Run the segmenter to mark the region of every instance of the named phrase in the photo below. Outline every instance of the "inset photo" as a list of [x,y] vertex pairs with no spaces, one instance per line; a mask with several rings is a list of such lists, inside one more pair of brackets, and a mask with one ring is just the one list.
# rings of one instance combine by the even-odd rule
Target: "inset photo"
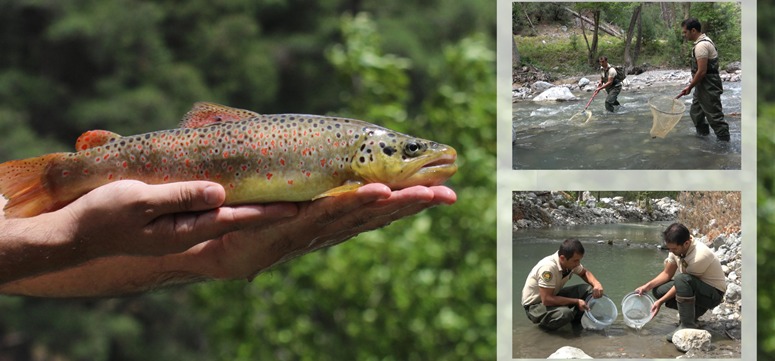
[[741,358],[742,257],[741,192],[687,191],[534,191],[512,193],[513,244],[513,313],[512,358],[561,358],[662,359],[687,355],[693,358]]
[[686,169],[741,170],[741,101],[742,97],[741,6],[739,2],[517,2],[512,4],[512,169]]

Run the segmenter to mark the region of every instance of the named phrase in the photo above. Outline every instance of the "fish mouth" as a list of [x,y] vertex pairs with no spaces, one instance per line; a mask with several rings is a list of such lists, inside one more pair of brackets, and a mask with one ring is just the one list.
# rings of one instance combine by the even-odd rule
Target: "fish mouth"
[[399,181],[393,182],[389,185],[391,189],[400,189],[415,186],[435,186],[443,184],[449,178],[457,172],[457,166],[455,163],[457,156],[455,149],[449,146],[445,146],[432,156],[429,156],[418,170],[409,176]]

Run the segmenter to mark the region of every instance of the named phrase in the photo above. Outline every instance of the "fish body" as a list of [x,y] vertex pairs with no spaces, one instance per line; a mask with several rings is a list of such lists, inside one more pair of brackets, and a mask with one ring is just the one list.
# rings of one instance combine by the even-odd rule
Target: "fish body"
[[[226,205],[283,201],[305,201],[352,191],[365,183],[383,182],[394,190],[414,185],[439,185],[455,173],[456,151],[449,146],[400,133],[366,122],[354,119],[298,114],[266,115],[215,105],[216,109],[187,115],[182,128],[125,136],[105,131],[92,131],[80,136],[75,153],[54,153],[35,158],[0,163],[0,191],[9,201],[4,210],[7,217],[27,217],[61,208],[94,188],[117,180],[134,179],[153,184],[195,180],[207,180],[219,183],[226,189]],[[233,117],[225,117],[218,114],[239,114]]]

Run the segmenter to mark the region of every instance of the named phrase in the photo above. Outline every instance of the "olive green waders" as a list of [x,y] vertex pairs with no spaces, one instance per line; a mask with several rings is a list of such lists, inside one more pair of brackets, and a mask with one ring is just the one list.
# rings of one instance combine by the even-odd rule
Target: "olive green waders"
[[[576,305],[551,306],[547,307],[540,303],[524,306],[527,316],[534,324],[538,324],[540,328],[551,331],[555,330],[571,322],[580,322],[583,313]],[[556,296],[579,299],[585,299],[592,294],[592,286],[585,284],[576,285],[562,288]]]
[[678,310],[680,322],[679,327],[674,331],[667,335],[666,339],[672,343],[672,337],[674,332],[680,329],[687,328],[696,328],[696,320],[708,310],[713,308],[720,304],[723,298],[723,292],[704,282],[695,276],[684,273],[677,273],[672,280],[665,283],[653,289],[652,292],[656,299],[662,298],[674,285],[676,288],[676,297],[665,302],[666,307]]
[[[692,103],[689,112],[696,129],[698,135],[708,135],[712,127],[718,139],[724,141],[729,141],[730,136],[728,123],[724,121],[724,116],[721,101],[721,95],[723,92],[722,82],[719,73],[719,58],[708,59],[706,74],[699,84],[695,86]],[[691,55],[691,73],[693,78],[697,71],[698,67],[693,48]]]

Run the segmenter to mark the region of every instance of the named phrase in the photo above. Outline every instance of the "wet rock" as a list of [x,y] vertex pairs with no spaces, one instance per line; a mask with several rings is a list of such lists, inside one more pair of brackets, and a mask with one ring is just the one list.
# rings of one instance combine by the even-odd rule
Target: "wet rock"
[[685,352],[694,349],[705,350],[709,349],[711,341],[711,333],[705,330],[693,329],[681,329],[683,330],[676,331],[672,339],[674,345],[681,351]]
[[588,355],[581,349],[569,346],[564,346],[559,349],[549,356],[547,359],[592,359],[592,357]]
[[551,83],[543,81],[537,81],[530,86],[530,89],[534,92],[542,92],[547,90],[548,89],[555,87],[555,85]]
[[728,64],[727,65],[725,68],[726,72],[730,73],[734,73],[740,70],[741,70],[741,63],[740,61],[736,61]]
[[567,87],[557,86],[552,88],[551,88],[544,91],[533,99],[533,101],[563,101],[578,100],[578,98],[572,94],[570,90]]
[[577,84],[580,89],[581,89],[585,86],[589,84],[590,84],[590,80],[588,78],[584,77],[582,78],[581,78]]

